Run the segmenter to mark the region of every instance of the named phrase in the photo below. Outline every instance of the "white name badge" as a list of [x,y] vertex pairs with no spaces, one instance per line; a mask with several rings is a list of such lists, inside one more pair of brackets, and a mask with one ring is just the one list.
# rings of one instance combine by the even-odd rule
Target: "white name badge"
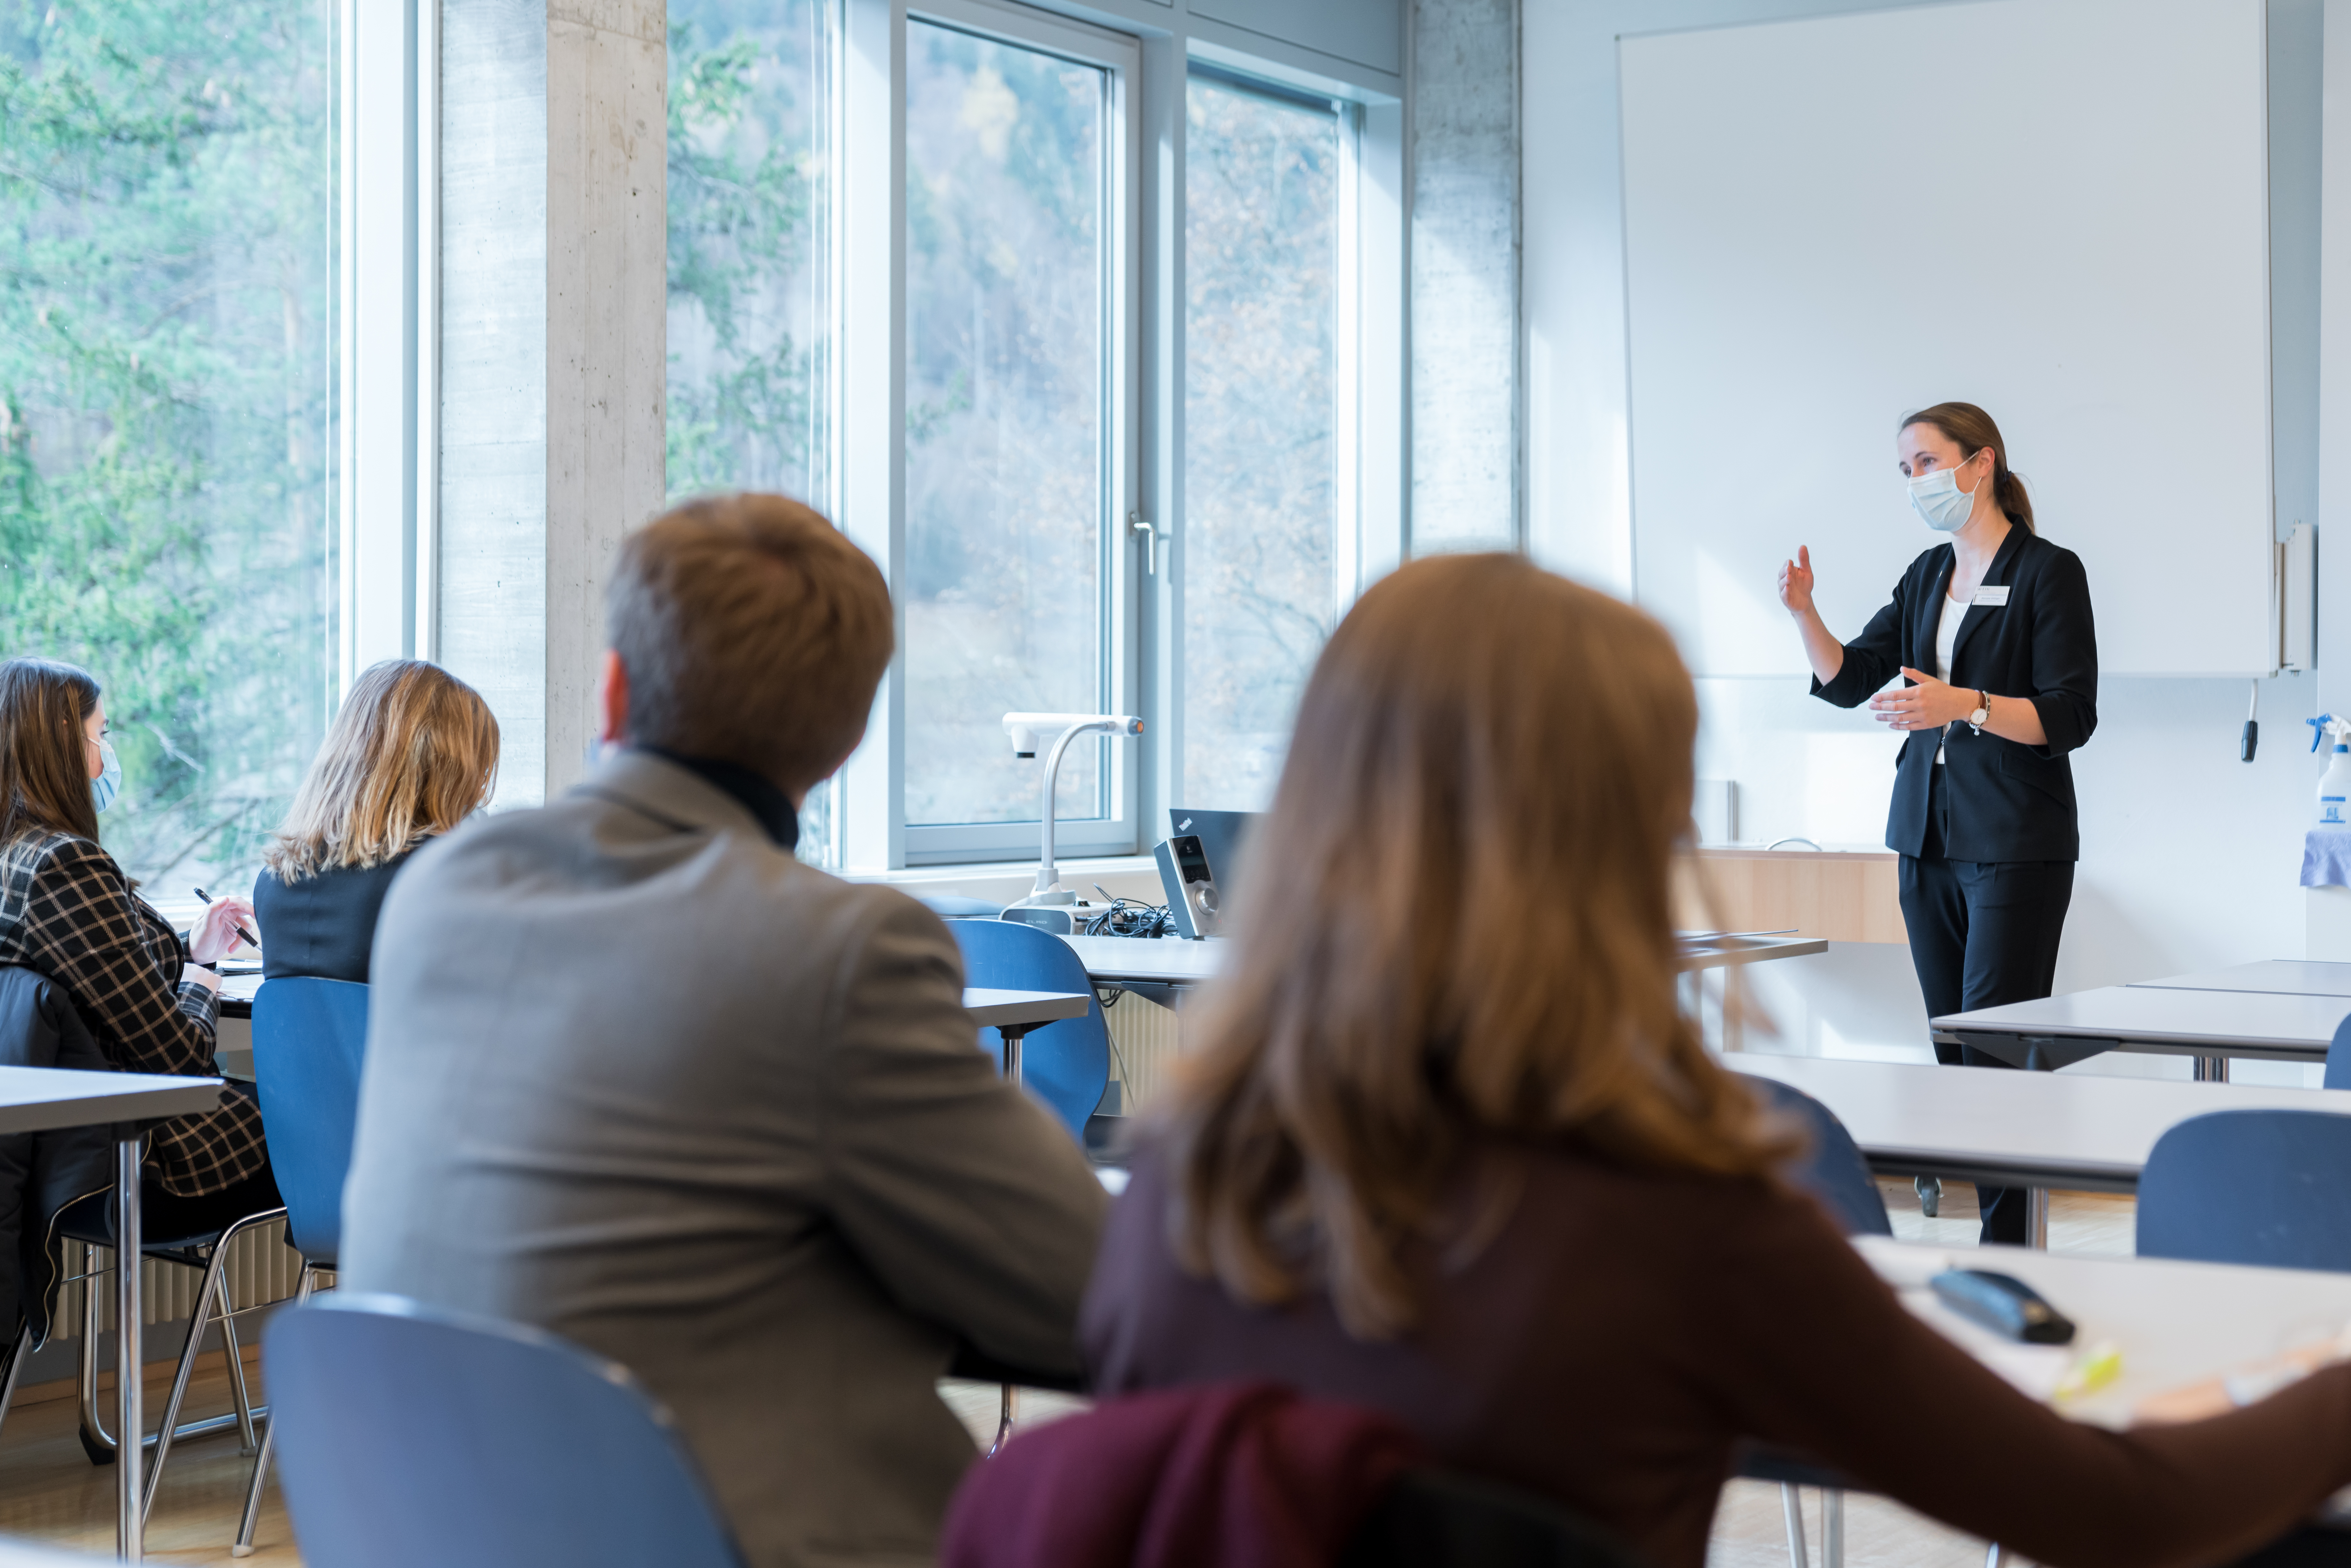
[[1994,586],[1981,586],[1976,591],[1970,602],[1973,607],[2002,607],[2009,601],[2010,587],[2006,585]]

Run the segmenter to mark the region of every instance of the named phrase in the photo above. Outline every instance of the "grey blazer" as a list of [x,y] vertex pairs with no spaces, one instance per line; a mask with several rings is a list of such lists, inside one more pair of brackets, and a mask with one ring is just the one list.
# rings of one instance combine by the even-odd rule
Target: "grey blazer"
[[686,769],[643,753],[624,753],[550,807],[490,818],[420,850],[386,900],[371,956],[374,994],[354,1161],[345,1195],[341,1283],[541,1325],[630,1366],[673,1411],[753,1566],[929,1563],[944,1509],[975,1448],[934,1388],[961,1341],[988,1358],[1044,1372],[1076,1373],[1075,1320],[1107,1200],[1083,1157],[1053,1116],[998,1077],[962,1006],[959,950],[937,917],[897,891],[841,881],[794,861],[734,799]]

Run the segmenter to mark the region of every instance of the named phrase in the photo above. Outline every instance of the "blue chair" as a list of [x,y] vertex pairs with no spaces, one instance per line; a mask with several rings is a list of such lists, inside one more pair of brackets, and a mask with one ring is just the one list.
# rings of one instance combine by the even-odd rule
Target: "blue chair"
[[2351,1116],[2309,1111],[2243,1110],[2208,1113],[2174,1125],[2158,1140],[2144,1166],[2137,1194],[2137,1255],[2222,1263],[2351,1272]]
[[1087,1015],[1046,1025],[1027,1034],[1022,1046],[1022,1078],[1027,1087],[1051,1108],[1082,1145],[1086,1122],[1100,1104],[1109,1081],[1110,1041],[1106,1019],[1092,981],[1075,951],[1058,936],[1013,921],[958,919],[948,923],[963,952],[967,983],[972,988],[1085,994],[1090,998]]
[[[335,1269],[339,1253],[342,1193],[352,1154],[368,1019],[369,988],[363,984],[313,977],[287,977],[269,980],[257,990],[253,1006],[252,1036],[256,1090],[273,1167],[286,1207],[289,1240],[303,1259],[296,1302],[307,1301],[315,1290],[319,1270]],[[262,1491],[271,1459],[277,1423],[272,1418],[263,1431],[233,1556],[250,1556]]]
[[2346,1016],[2337,1027],[2331,1040],[2324,1069],[2323,1087],[2329,1089],[2351,1089],[2351,1016]]
[[741,1568],[742,1558],[668,1416],[627,1370],[536,1328],[432,1309],[400,1296],[341,1292],[277,1314],[265,1332],[265,1365],[273,1406],[289,1437],[280,1462],[287,1502],[304,1561],[314,1568],[504,1568],[536,1562],[574,1568]]
[[334,1269],[340,1244],[342,1192],[351,1156],[368,1024],[369,988],[358,983],[309,977],[271,979],[260,988],[253,1003],[252,1035],[256,1088],[274,1170],[287,1209],[289,1239],[305,1258],[306,1270]]
[[1887,1209],[1865,1159],[1847,1130],[1824,1104],[1790,1085],[1752,1074],[1745,1080],[1771,1108],[1803,1125],[1809,1140],[1805,1154],[1786,1173],[1792,1182],[1816,1197],[1846,1234],[1894,1235]]
[[[1846,1128],[1823,1103],[1791,1086],[1757,1074],[1744,1079],[1768,1106],[1801,1124],[1807,1134],[1807,1147],[1785,1173],[1795,1185],[1813,1195],[1846,1234],[1893,1235],[1890,1218],[1865,1159]],[[1823,1559],[1827,1568],[1841,1568],[1844,1497],[1848,1478],[1794,1455],[1758,1450],[1742,1464],[1741,1474],[1749,1479],[1780,1482],[1792,1562],[1803,1562],[1803,1532],[1799,1488],[1816,1486],[1823,1493]]]

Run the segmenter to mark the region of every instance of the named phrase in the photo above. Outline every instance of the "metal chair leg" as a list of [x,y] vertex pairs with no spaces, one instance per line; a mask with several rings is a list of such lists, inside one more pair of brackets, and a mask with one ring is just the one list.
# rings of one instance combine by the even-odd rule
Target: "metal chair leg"
[[1809,1568],[1805,1532],[1799,1490],[1796,1486],[1783,1483],[1781,1488],[1791,1568]]
[[77,1270],[83,1290],[82,1332],[78,1348],[80,1441],[94,1466],[114,1463],[117,1450],[112,1437],[106,1430],[98,1398],[98,1348],[100,1312],[97,1255],[99,1249],[94,1243],[79,1243],[79,1266]]
[[1844,1494],[1841,1489],[1823,1489],[1823,1556],[1824,1568],[1841,1568],[1844,1540]]
[[216,1320],[222,1334],[240,1435],[240,1452],[248,1455],[256,1451],[257,1442],[253,1408],[246,1373],[241,1357],[241,1345],[235,1321],[235,1309],[225,1270],[218,1282],[218,1311]]
[[[241,1559],[253,1555],[253,1542],[264,1485],[268,1472],[277,1424],[272,1418],[265,1419],[237,1537],[230,1551],[232,1557]],[[295,1301],[298,1308],[310,1298],[315,1290],[318,1270],[306,1260],[299,1276]]]
[[212,1249],[192,1311],[186,1340],[177,1364],[173,1383],[158,1425],[152,1460],[147,1470],[141,1506],[142,1524],[150,1511],[179,1424],[179,1416],[195,1362],[217,1301],[222,1298],[220,1288],[227,1250],[226,1237]]
[[987,1455],[991,1458],[1000,1450],[1011,1433],[1014,1424],[1014,1402],[1015,1391],[1012,1384],[1000,1385],[999,1426]]
[[4,1424],[25,1364],[31,1353],[31,1325],[29,1318],[20,1329],[10,1353],[5,1377],[0,1377],[0,1424]]

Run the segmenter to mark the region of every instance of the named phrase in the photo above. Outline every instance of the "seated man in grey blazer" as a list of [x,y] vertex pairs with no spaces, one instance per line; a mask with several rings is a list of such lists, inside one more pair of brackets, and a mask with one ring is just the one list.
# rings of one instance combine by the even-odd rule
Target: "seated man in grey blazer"
[[777,497],[743,496],[688,504],[626,539],[610,591],[601,702],[607,759],[555,804],[476,821],[419,851],[385,903],[372,953],[372,1017],[340,1259],[343,1285],[540,1325],[629,1366],[672,1411],[753,1566],[928,1563],[945,1506],[975,1448],[934,1387],[959,1348],[1045,1375],[1076,1373],[1075,1322],[1106,1198],[1078,1148],[1048,1112],[999,1078],[962,1005],[959,949],[937,917],[898,891],[837,880],[794,859],[799,801],[856,746],[893,643],[888,591],[872,562],[813,511]]

